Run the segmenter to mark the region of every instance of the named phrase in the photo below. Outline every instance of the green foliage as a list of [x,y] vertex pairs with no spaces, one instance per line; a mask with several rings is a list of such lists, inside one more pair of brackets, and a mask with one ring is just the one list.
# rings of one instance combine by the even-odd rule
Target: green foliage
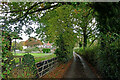
[[34,56],[33,56],[30,54],[26,54],[23,56],[22,63],[23,65],[29,67],[31,67],[29,68],[34,70],[35,68],[35,61]]
[[34,69],[36,69],[35,64],[35,60],[33,55],[29,54],[25,54],[23,57],[22,61],[22,65],[20,66],[24,66],[21,68],[25,67],[26,68],[27,66],[28,70],[29,70],[33,72],[33,74],[36,74],[38,72]]
[[63,50],[62,52],[59,48],[57,49],[56,49],[55,53],[58,58],[58,62],[59,61],[64,63],[68,61],[68,58],[66,54],[64,52],[63,54]]
[[12,48],[11,46],[12,51],[17,50],[21,50],[22,52],[23,48],[21,43],[17,43],[16,41],[16,48],[15,45],[15,41],[12,42]]
[[10,39],[9,41],[10,37],[9,39],[10,35],[8,35],[8,32],[3,32],[2,30],[2,57],[1,55],[2,59],[2,71],[3,75],[2,73],[2,78],[7,78],[7,75],[10,74],[10,70],[11,70],[10,66],[14,64],[14,61],[12,64],[13,59],[13,55],[10,51],[11,46],[10,45]]
[[98,54],[97,58],[98,57],[97,63],[98,61],[97,65],[99,66],[96,66],[100,69],[101,73],[105,76],[103,77],[108,77],[112,79],[117,78],[119,78],[120,74],[119,68],[120,64],[119,62],[120,58],[119,54],[120,50],[120,36],[115,34],[110,34],[112,35],[109,34],[105,35],[104,34],[104,38],[103,36],[105,43],[104,50],[102,47],[100,50],[97,54]]
[[35,75],[37,74],[33,73],[33,69],[32,71],[29,67],[24,67],[21,65],[17,67],[11,70],[11,71],[8,78],[12,78],[14,80],[13,78],[35,78]]
[[55,53],[58,58],[58,60],[62,62],[66,62],[70,59],[72,58],[73,50],[74,43],[73,45],[71,44],[66,43],[63,37],[63,34],[61,34],[58,39],[59,40],[56,40],[57,47],[58,46],[60,47],[56,49]]
[[[47,13],[41,18],[40,22],[44,24],[45,26],[42,30],[44,30],[45,34],[46,36],[47,34],[47,37],[51,42],[56,41],[57,37],[62,33],[65,31],[70,31],[68,32],[72,31],[71,32],[73,31],[72,27],[73,27],[71,23],[71,18],[73,18],[69,15],[72,13],[72,6],[68,5],[63,5],[65,6],[61,6],[49,12],[45,12]],[[40,30],[41,31],[41,27]],[[65,36],[67,36],[66,34]],[[39,34],[39,31],[38,32]]]
[[44,48],[42,49],[43,53],[50,53],[51,51],[52,50],[48,48]]
[[77,53],[82,54],[83,54],[83,50],[84,51],[82,47],[81,48],[77,48],[73,50]]
[[120,74],[120,69],[119,71],[118,66],[120,66],[120,65],[118,61],[120,59],[119,55],[120,49],[120,45],[119,47],[120,43],[120,26],[119,28],[120,22],[119,23],[120,18],[119,15],[120,11],[120,7],[117,6],[120,6],[120,4],[118,2],[114,3],[108,2],[110,3],[92,3],[92,5],[96,14],[97,27],[99,29],[101,38],[99,41],[100,43],[101,41],[101,46],[99,52],[98,51],[96,58],[97,56],[97,67],[101,73],[105,78],[109,78],[108,77],[112,79],[117,78],[119,78]]
[[[95,12],[95,16],[97,23],[97,27],[100,32],[101,38],[102,39],[98,42],[101,42],[101,46],[100,51],[97,52],[99,53],[92,54],[95,49],[86,49],[86,50],[82,52],[85,53],[85,56],[89,57],[90,61],[94,60],[96,59],[98,67],[105,77],[109,77],[111,78],[115,77],[119,77],[120,72],[118,68],[119,64],[118,61],[120,61],[119,58],[119,42],[120,42],[118,38],[117,39],[115,35],[109,38],[107,34],[112,33],[119,35],[120,35],[120,26],[119,28],[120,22],[120,15],[119,17],[120,9],[120,5],[118,2],[114,3],[68,3],[72,5],[67,5],[67,3],[63,3],[59,3],[52,7],[53,3],[44,2],[34,2],[36,3],[30,2],[22,2],[18,3],[16,2],[12,2],[6,3],[8,2],[4,2],[0,3],[2,10],[1,12],[5,14],[5,16],[1,16],[2,21],[4,25],[2,25],[2,29],[9,32],[6,33],[13,31],[12,30],[12,29],[19,34],[22,30],[23,31],[21,26],[25,24],[27,28],[25,32],[30,35],[34,30],[38,35],[42,35],[42,38],[47,35],[47,39],[51,40],[51,42],[55,40],[58,48],[55,53],[57,54],[61,61],[62,60],[67,61],[72,52],[76,39],[77,41],[76,36],[77,36],[73,31],[73,24],[80,25],[80,27],[84,30],[78,29],[76,29],[80,34],[83,30],[84,33],[88,32],[87,29],[90,31],[90,38],[92,35],[92,31],[91,33],[92,28],[86,27],[87,23],[91,22],[92,16]],[[4,35],[4,39],[2,42],[2,49],[3,69],[3,74],[5,77],[7,73],[8,75],[10,70],[9,68],[9,64],[11,62],[7,59],[9,59],[10,47],[10,42],[8,34],[3,33],[2,35]],[[35,31],[32,27],[29,27],[29,24],[34,23],[31,21],[37,21],[38,23],[42,23],[39,28],[38,27]],[[46,10],[42,17],[40,17],[42,12],[42,10]],[[88,39],[88,35],[84,34],[84,38]],[[15,27],[13,28],[9,25],[14,25]],[[91,16],[87,16],[88,13],[89,15],[89,11]],[[83,41],[86,43],[87,39]],[[62,33],[62,38],[60,38],[60,37]],[[86,53],[90,53],[88,54],[86,56]],[[50,9],[51,7],[54,9]],[[91,8],[88,7],[91,6]],[[80,36],[80,35],[81,34],[77,35]]]
[[77,34],[72,31],[74,30],[73,27],[74,27],[72,23],[73,19],[72,20],[72,15],[73,11],[71,10],[73,10],[73,6],[69,5],[65,5],[61,6],[57,8],[50,12],[47,12],[46,15],[45,15],[41,18],[41,22],[44,23],[45,27],[44,26],[45,31],[45,35],[46,34],[48,39],[51,40],[51,43],[53,40],[58,48],[55,53],[59,59],[59,61],[63,62],[67,62],[72,56],[73,50],[73,48],[77,40]]
[[120,7],[117,6],[120,6],[120,4],[118,2],[114,3],[110,2],[108,3],[93,3],[94,10],[97,12],[95,18],[96,16],[97,23],[98,21],[97,28],[99,28],[99,31],[105,34],[109,33],[107,32],[111,32],[118,33],[119,35],[120,26],[119,28],[120,21],[119,23],[120,17],[118,17],[120,12]]
[[32,52],[31,48],[28,48],[23,50],[27,53],[31,53]]
[[[3,29],[5,30],[12,31],[12,30],[11,26],[8,25],[14,25],[14,29],[13,30],[18,33],[20,33],[24,30],[22,30],[22,26],[25,25],[26,27],[25,33],[26,32],[29,36],[33,31],[34,33],[34,28],[33,28],[28,25],[30,25],[35,22],[32,21],[36,21],[39,22],[41,14],[41,13],[44,14],[42,11],[45,10],[50,10],[48,9],[52,8],[52,5],[50,5],[54,3],[42,2],[34,2],[36,3],[32,2],[19,2],[21,3],[15,2],[9,2],[11,3],[7,2],[2,2],[0,5],[2,9],[2,13],[6,15],[1,17],[3,18],[2,19],[5,21],[1,21],[5,23],[5,25]],[[54,5],[53,8],[56,6],[56,8],[58,4]],[[16,24],[19,23],[19,25]],[[9,14],[10,12],[10,16]],[[8,19],[10,20],[7,20]]]
[[36,47],[31,47],[23,50],[27,53],[31,53],[33,51],[40,51],[40,48]]
[[[99,46],[92,46],[85,49],[85,51],[81,49],[80,50],[76,49],[75,51],[81,55],[90,63],[94,66],[96,67],[96,68],[100,73],[100,75],[101,73],[103,77],[108,78],[114,79],[115,78],[119,78],[120,74],[119,68],[120,64],[119,62],[120,58],[119,54],[120,50],[120,38],[119,34],[118,36],[114,34],[114,37],[111,33],[111,35],[107,34],[109,35],[104,35],[103,37],[105,42],[105,46],[106,47],[102,48]],[[112,39],[112,43],[111,41]]]
[[96,46],[86,47],[85,51],[83,48],[76,49],[75,52],[80,54],[81,55],[90,63],[94,66],[96,65],[96,61],[97,57],[96,58],[97,55],[96,54],[99,50],[99,46],[97,44]]

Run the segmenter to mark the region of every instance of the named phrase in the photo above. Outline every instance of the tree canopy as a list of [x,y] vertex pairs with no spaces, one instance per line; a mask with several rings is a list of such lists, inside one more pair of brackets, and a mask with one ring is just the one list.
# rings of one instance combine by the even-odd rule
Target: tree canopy
[[[27,27],[26,28],[24,32],[30,35],[33,32],[37,33],[37,36],[42,39],[47,39],[51,41],[51,42],[55,42],[57,47],[55,54],[64,62],[68,61],[72,56],[73,48],[74,48],[74,44],[79,41],[80,43],[79,39],[82,35],[83,42],[84,47],[88,46],[87,45],[87,40],[90,39],[94,40],[95,39],[97,34],[100,34],[100,40],[103,52],[100,53],[100,59],[105,59],[108,55],[106,54],[107,50],[104,51],[104,49],[109,48],[108,50],[112,50],[111,49],[111,45],[113,45],[113,42],[117,42],[119,40],[120,30],[120,26],[119,28],[120,22],[120,14],[119,16],[120,10],[120,3],[79,3],[73,2],[75,3],[70,2],[68,3],[62,2],[64,3],[56,2],[58,3],[52,2],[51,3],[45,2],[8,2],[6,3],[2,2],[1,4],[0,2],[1,7],[1,11],[2,15],[0,16],[1,20],[0,20],[2,25],[1,28],[3,31],[7,31],[11,34],[12,32],[19,33],[23,32],[23,25]],[[9,51],[6,46],[10,45],[9,44],[10,37],[6,36],[2,43],[3,49],[3,55],[2,55],[4,64],[4,74],[5,73],[9,71],[8,67],[5,66],[10,62],[8,61],[7,63],[8,58],[6,58],[6,55],[8,55]],[[38,28],[31,27],[30,25],[34,24],[33,23],[37,24]],[[118,52],[119,50],[118,48],[114,51],[116,51],[116,56],[118,56]],[[114,54],[109,51],[107,52],[111,54]],[[91,22],[94,20],[95,18],[95,22]],[[119,75],[117,72],[115,75]],[[117,59],[118,61],[118,57],[116,57]],[[107,70],[103,70],[103,72],[105,71]],[[95,26],[96,24],[96,27],[92,27]]]
[[[22,26],[24,25],[28,28],[24,31],[28,34],[33,33],[31,32],[36,32],[38,36],[42,39],[44,38],[47,39],[52,42],[56,43],[56,44],[59,48],[61,44],[62,43],[58,40],[62,40],[64,43],[64,47],[67,46],[63,51],[65,51],[69,50],[68,52],[69,54],[69,51],[72,55],[72,51],[70,52],[70,49],[73,50],[73,48],[76,42],[78,42],[79,38],[76,38],[79,36],[80,38],[80,34],[82,34],[84,38],[84,47],[86,47],[87,43],[88,34],[91,33],[92,29],[93,28],[89,26],[89,23],[92,23],[93,18],[94,19],[93,15],[94,13],[93,9],[88,6],[88,3],[52,3],[44,2],[46,3],[40,2],[23,2],[19,3],[13,2],[9,2],[11,3],[2,3],[2,10],[5,16],[3,18],[3,24],[2,28],[3,30],[7,29],[5,27],[9,28],[7,30],[14,31],[18,33],[20,33],[22,30]],[[32,27],[29,26],[33,23],[36,23],[39,27],[35,29]],[[14,26],[14,28],[10,28],[13,24]],[[75,28],[75,26],[78,26],[78,28]],[[58,48],[61,50],[63,49]],[[86,31],[89,30],[88,32]],[[29,42],[28,44],[30,45]],[[4,6],[6,7],[3,7]],[[61,37],[63,38],[60,38]]]

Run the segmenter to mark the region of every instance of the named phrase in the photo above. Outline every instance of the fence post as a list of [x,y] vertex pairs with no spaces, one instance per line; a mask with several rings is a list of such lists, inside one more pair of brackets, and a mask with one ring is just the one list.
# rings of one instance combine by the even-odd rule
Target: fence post
[[[39,66],[39,63],[42,63],[40,62],[36,64],[36,66],[38,73],[39,77],[41,77],[45,75],[47,73],[57,64],[57,58],[52,58],[47,60],[41,61],[44,63],[42,65],[37,67],[38,64]],[[42,70],[39,71],[40,67]],[[51,61],[48,61],[49,60]]]
[[21,58],[19,58],[19,62],[21,65]]

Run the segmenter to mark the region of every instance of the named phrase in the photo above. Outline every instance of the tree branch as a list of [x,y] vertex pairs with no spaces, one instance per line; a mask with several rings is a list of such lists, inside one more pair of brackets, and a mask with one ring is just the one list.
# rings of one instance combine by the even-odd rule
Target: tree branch
[[91,43],[89,46],[90,47],[94,42],[97,38],[97,36]]
[[[59,4],[52,6],[49,7],[40,8],[36,10],[35,11],[29,12],[30,9],[32,9],[32,6],[21,18],[23,18],[23,19],[19,20],[21,21],[24,20],[27,17],[28,14],[32,14],[32,13],[38,12],[43,10],[46,10],[54,7],[57,6]],[[24,18],[23,17],[24,17]]]
[[87,12],[89,13],[85,16],[82,17],[88,17],[91,13],[89,12],[93,9],[91,9]]
[[[87,35],[91,33],[90,32],[95,30],[97,28],[92,29],[94,30],[91,29],[87,34]],[[91,26],[95,25],[96,22],[91,25]],[[90,28],[91,28],[91,27],[90,26]]]
[[32,10],[31,9],[39,4],[43,3],[44,2],[38,2],[40,3],[36,3],[29,8],[28,9],[20,10],[15,10],[7,12],[3,12],[6,13],[16,13],[28,10]]
[[40,8],[34,11],[27,13],[30,14],[37,12],[44,10],[45,10],[58,6],[58,3],[57,5],[49,6],[51,7]]
[[[22,16],[20,17],[15,18],[17,19],[13,19],[7,22],[10,23],[11,22],[22,21],[26,18],[28,14],[30,14],[40,11],[49,9],[54,7],[58,5],[59,4],[48,7],[40,8],[34,11],[30,12],[29,12],[32,8],[38,4],[39,3],[35,4],[29,8],[27,12]],[[39,5],[41,3],[40,1]]]

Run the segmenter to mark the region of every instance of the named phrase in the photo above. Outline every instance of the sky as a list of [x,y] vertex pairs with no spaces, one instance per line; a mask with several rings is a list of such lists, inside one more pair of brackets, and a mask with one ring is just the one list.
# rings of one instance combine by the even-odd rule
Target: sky
[[[19,42],[28,40],[29,36],[28,34],[27,36],[25,33],[23,33],[18,36],[22,37],[22,40],[18,40],[18,38],[16,41]],[[38,27],[39,26],[34,23],[31,23],[33,24],[28,26],[32,26],[33,29],[34,27],[34,29]],[[0,10],[0,17],[5,16],[5,14],[3,12],[2,14]],[[32,37],[33,37],[37,34],[33,33],[30,35]],[[22,26],[22,28],[25,32],[26,27],[24,26]],[[12,28],[12,29],[16,26],[12,25],[11,24]],[[2,19],[1,18],[0,23],[1,26],[2,22],[1,24]],[[9,16],[10,16],[10,14],[6,15]],[[1,5],[0,8],[1,10]],[[42,13],[41,16],[43,15]],[[12,40],[14,41],[16,40]],[[0,4],[1,4],[1,3],[0,2]],[[44,13],[44,12],[43,11],[43,13]]]
[[[19,42],[28,40],[29,36],[25,34],[24,31],[21,35],[20,33],[20,37],[22,37],[22,40],[17,39],[16,41]],[[39,26],[35,24],[30,25],[34,28],[37,28]],[[35,37],[36,34],[34,33],[33,32],[30,36],[33,37]],[[25,30],[26,28],[27,27],[23,26],[22,29]],[[15,41],[14,39],[13,41]]]

